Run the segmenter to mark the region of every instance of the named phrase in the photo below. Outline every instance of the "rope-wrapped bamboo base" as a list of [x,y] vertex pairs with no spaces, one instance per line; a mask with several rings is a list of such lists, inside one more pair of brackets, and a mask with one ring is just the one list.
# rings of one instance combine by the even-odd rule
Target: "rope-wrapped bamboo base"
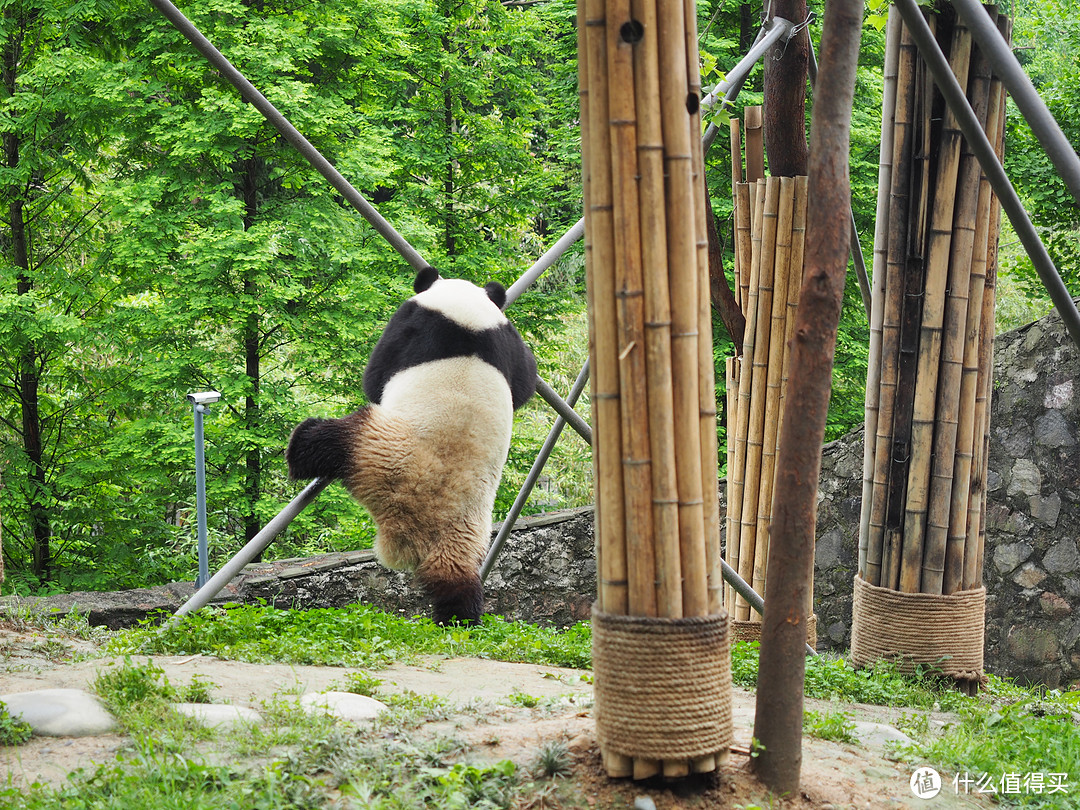
[[895,662],[902,671],[913,672],[918,665],[929,665],[946,676],[961,681],[982,682],[986,591],[984,587],[944,595],[901,592],[872,585],[855,576],[854,589],[851,663],[856,667],[868,666],[881,659]]
[[653,760],[687,760],[726,753],[733,739],[730,691],[730,647],[726,613],[674,619],[604,614],[594,605],[592,615],[595,707],[598,741],[602,749],[631,757]]
[[[730,624],[730,630],[732,641],[760,641],[762,621],[758,620],[732,620]],[[812,614],[806,619],[807,644],[816,649],[817,637],[817,614]]]

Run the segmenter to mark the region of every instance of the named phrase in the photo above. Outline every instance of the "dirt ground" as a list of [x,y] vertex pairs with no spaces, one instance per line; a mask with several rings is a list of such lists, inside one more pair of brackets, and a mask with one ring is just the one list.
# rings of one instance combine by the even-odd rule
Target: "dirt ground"
[[[736,687],[733,698],[734,746],[727,765],[718,776],[669,783],[608,779],[601,766],[590,709],[591,687],[581,671],[471,659],[431,658],[419,666],[397,665],[374,673],[386,689],[444,696],[454,706],[473,705],[473,709],[431,726],[432,734],[451,723],[456,736],[466,740],[473,760],[494,761],[509,758],[526,767],[544,741],[565,740],[574,756],[575,793],[594,808],[631,808],[639,797],[651,797],[657,809],[779,807],[797,810],[840,808],[966,808],[991,806],[973,796],[956,796],[948,785],[932,801],[916,798],[908,785],[914,766],[889,761],[881,749],[804,738],[800,796],[780,802],[770,797],[748,770],[749,749],[754,717],[754,694]],[[348,668],[249,664],[200,656],[152,656],[173,685],[179,686],[198,676],[213,684],[213,701],[257,708],[270,697],[323,691],[344,684]],[[116,659],[97,657],[73,660],[96,651],[91,642],[0,626],[0,694],[51,688],[85,688],[98,672],[118,663]],[[60,782],[75,768],[111,761],[126,741],[120,734],[77,738],[36,737],[21,747],[0,748],[0,783]],[[855,719],[890,724],[902,713],[881,707],[808,701],[807,709],[850,712]],[[564,698],[553,707],[550,701],[530,710],[505,700],[516,692],[539,698]],[[480,718],[475,709],[477,699],[490,707]]]

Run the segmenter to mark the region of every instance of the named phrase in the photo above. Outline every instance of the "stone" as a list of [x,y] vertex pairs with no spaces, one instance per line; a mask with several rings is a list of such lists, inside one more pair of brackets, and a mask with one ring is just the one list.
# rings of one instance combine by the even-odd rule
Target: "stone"
[[1074,392],[1074,382],[1071,378],[1060,383],[1051,385],[1045,393],[1043,406],[1047,409],[1060,409],[1065,407],[1072,403]]
[[838,644],[841,644],[846,641],[848,634],[848,626],[842,622],[834,622],[828,626],[827,631],[828,637]]
[[1026,458],[1018,458],[1012,467],[1010,481],[1007,492],[1008,495],[1022,494],[1029,496],[1036,495],[1040,492],[1042,476],[1038,467],[1030,460]]
[[1058,637],[1053,631],[1045,628],[1025,626],[1015,626],[1010,629],[1006,641],[1006,645],[1010,655],[1023,663],[1044,664],[1054,661],[1059,655]]
[[652,798],[648,796],[638,796],[635,797],[633,806],[634,810],[656,810],[656,804]]
[[993,553],[993,561],[996,569],[1003,575],[1010,573],[1029,558],[1033,551],[1033,546],[1023,542],[1016,542],[997,546]]
[[324,712],[338,719],[353,722],[364,722],[374,719],[378,714],[387,709],[386,704],[367,696],[345,692],[330,691],[321,693],[311,693],[303,695],[300,700],[301,706],[310,713],[317,712]]
[[1040,609],[1045,614],[1056,621],[1072,613],[1072,608],[1068,601],[1057,594],[1047,591],[1042,593],[1039,598]]
[[1077,541],[1073,539],[1064,539],[1054,544],[1043,556],[1043,565],[1047,572],[1054,574],[1062,574],[1076,572],[1080,567],[1080,551],[1077,547]]
[[815,549],[815,567],[822,569],[831,569],[838,563],[843,545],[843,536],[838,528],[833,528],[817,539]]
[[1036,443],[1044,447],[1064,447],[1076,445],[1077,441],[1061,410],[1048,410],[1035,421],[1034,436]]
[[1045,497],[1033,496],[1029,498],[1030,514],[1037,520],[1052,528],[1056,526],[1061,509],[1062,502],[1059,494],[1053,493]]
[[1047,576],[1046,572],[1031,563],[1025,563],[1017,573],[1012,577],[1012,581],[1021,587],[1029,589],[1037,587]]
[[891,726],[885,724],[863,721],[854,721],[854,734],[864,746],[877,749],[883,749],[887,746],[900,744],[907,745],[913,744],[913,740],[903,732]]
[[174,703],[171,707],[182,715],[193,719],[202,725],[211,728],[230,728],[235,726],[262,722],[262,717],[258,712],[248,707],[219,704],[191,703]]
[[61,689],[57,688],[0,695],[0,701],[6,705],[10,714],[29,724],[35,735],[56,737],[81,737],[107,734],[117,729],[117,722],[95,695],[81,689]]

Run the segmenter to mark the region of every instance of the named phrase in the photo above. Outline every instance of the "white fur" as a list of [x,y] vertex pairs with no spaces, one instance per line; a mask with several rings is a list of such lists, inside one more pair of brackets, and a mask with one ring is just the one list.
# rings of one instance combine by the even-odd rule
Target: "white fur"
[[500,326],[507,321],[505,315],[488,297],[484,289],[462,279],[445,279],[439,278],[432,286],[415,296],[413,300],[425,308],[442,313],[453,321],[470,330],[477,332]]

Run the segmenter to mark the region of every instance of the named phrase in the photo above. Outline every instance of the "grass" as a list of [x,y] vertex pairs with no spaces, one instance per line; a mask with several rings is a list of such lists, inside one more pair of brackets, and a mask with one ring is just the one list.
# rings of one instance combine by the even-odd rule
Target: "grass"
[[[479,627],[441,629],[425,619],[404,619],[361,606],[336,610],[289,611],[265,607],[237,607],[200,613],[170,628],[143,627],[109,635],[104,652],[129,657],[100,675],[93,688],[117,715],[132,740],[114,762],[74,775],[62,787],[0,788],[0,806],[29,810],[64,808],[319,808],[333,806],[378,808],[560,806],[552,793],[568,762],[558,746],[538,751],[531,768],[535,782],[508,762],[484,767],[462,761],[467,746],[452,736],[425,738],[421,728],[481,710],[449,704],[442,698],[411,693],[384,695],[376,669],[392,661],[418,661],[429,655],[469,656],[586,668],[591,665],[591,635],[587,623],[559,631],[487,617]],[[839,657],[817,656],[806,659],[806,697],[913,709],[897,724],[916,741],[896,755],[914,764],[929,764],[941,771],[947,793],[956,774],[960,791],[977,792],[980,779],[997,783],[1001,805],[1031,808],[1072,808],[1080,791],[1080,693],[1041,692],[992,677],[978,698],[968,698],[944,684],[930,668],[908,677],[887,663],[857,672]],[[181,689],[171,686],[160,667],[138,656],[149,654],[206,654],[238,660],[365,667],[346,676],[339,688],[380,698],[390,709],[369,726],[360,729],[301,711],[294,696],[282,696],[261,706],[262,722],[225,731],[207,730],[168,708],[172,700],[212,700],[213,684],[199,680]],[[805,727],[808,735],[849,743],[854,739],[851,710],[839,706],[837,711],[806,712]],[[740,642],[732,650],[733,680],[754,689],[758,674],[757,645]],[[541,701],[518,691],[506,701],[513,706],[534,707]],[[950,712],[945,728],[930,723],[930,711]]]
[[116,635],[106,648],[112,654],[208,654],[228,659],[257,663],[276,662],[306,665],[329,665],[355,667],[379,667],[395,662],[414,662],[424,655],[462,656],[587,669],[591,660],[591,636],[584,622],[562,631],[486,616],[479,626],[443,629],[426,619],[401,619],[363,604],[337,609],[285,610],[264,606],[237,606],[224,609],[207,609],[185,619],[174,627],[146,627]]

